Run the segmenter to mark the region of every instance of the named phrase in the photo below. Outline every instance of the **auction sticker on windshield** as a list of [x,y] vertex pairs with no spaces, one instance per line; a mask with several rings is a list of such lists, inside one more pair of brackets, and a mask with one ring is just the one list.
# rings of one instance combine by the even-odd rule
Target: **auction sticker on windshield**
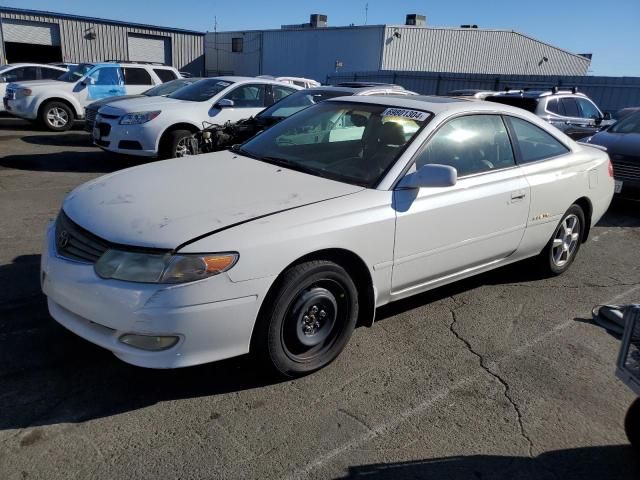
[[418,121],[425,121],[428,117],[430,115],[425,112],[415,110],[396,108],[387,108],[382,114],[383,117],[400,117],[407,118]]

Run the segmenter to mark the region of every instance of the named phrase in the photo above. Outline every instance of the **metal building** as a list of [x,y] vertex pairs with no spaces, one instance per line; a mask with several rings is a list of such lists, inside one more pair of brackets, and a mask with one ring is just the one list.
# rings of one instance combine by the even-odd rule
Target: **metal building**
[[31,62],[94,62],[114,59],[121,60],[157,62],[166,64],[195,75],[204,75],[204,32],[161,27],[56,13],[0,7],[0,63]]
[[256,75],[260,74],[304,76],[324,82],[329,74],[354,72],[388,70],[531,75],[585,75],[590,65],[590,55],[577,55],[514,31],[481,29],[474,25],[466,25],[459,28],[427,28],[425,16],[407,15],[406,25],[386,25],[335,27],[326,27],[326,17],[313,14],[310,23],[298,25],[284,25],[278,30],[255,30],[207,33],[205,39],[206,69],[209,74],[224,73],[242,75]]

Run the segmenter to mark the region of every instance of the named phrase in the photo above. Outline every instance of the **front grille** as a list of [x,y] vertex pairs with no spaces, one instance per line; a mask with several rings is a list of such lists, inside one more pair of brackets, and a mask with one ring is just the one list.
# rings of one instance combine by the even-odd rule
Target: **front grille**
[[634,162],[632,158],[626,161],[613,156],[611,157],[614,173],[614,178],[618,180],[627,181],[640,182],[640,158],[637,158]]
[[90,108],[86,108],[85,111],[85,130],[91,133],[94,125],[97,113],[97,109]]
[[109,135],[111,130],[111,125],[107,123],[98,123],[97,126],[99,130],[100,134],[100,137],[105,137]]
[[91,233],[76,224],[61,210],[56,222],[55,235],[56,250],[58,254],[63,257],[78,261],[89,263],[95,263],[100,257],[109,247],[111,243]]

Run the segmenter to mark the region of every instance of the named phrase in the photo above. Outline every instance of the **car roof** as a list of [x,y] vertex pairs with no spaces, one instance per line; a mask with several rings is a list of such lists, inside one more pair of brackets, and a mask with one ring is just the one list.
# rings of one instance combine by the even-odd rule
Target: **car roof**
[[394,95],[374,95],[372,96],[338,97],[325,101],[328,102],[346,102],[374,104],[391,107],[413,109],[421,110],[430,112],[436,115],[444,112],[451,113],[462,113],[470,111],[479,112],[496,112],[513,113],[519,115],[523,115],[524,111],[520,108],[493,102],[489,102],[481,100],[472,100],[462,97],[431,96],[421,95],[396,96]]
[[550,97],[560,95],[574,95],[583,97],[587,96],[583,93],[578,91],[574,92],[571,90],[559,90],[555,92],[551,90],[517,90],[515,91],[497,92],[492,96],[507,97],[512,97],[533,98],[535,99],[543,97]]
[[45,67],[63,70],[67,70],[63,67],[62,67],[55,65],[48,64],[36,63],[18,62],[20,63],[1,64],[0,67],[15,67],[36,66]]
[[304,90],[311,92],[320,90],[324,91],[344,93],[354,95],[361,95],[373,91],[387,90],[392,91],[396,91],[400,93],[409,91],[402,88],[397,87],[393,88],[389,85],[381,84],[378,86],[359,87],[337,86],[318,86],[309,88]]
[[250,82],[255,83],[260,83],[281,85],[300,90],[302,88],[295,85],[285,83],[271,79],[265,78],[254,77],[246,76],[216,76],[214,77],[206,77],[206,79],[212,79],[229,82],[236,83],[246,83]]

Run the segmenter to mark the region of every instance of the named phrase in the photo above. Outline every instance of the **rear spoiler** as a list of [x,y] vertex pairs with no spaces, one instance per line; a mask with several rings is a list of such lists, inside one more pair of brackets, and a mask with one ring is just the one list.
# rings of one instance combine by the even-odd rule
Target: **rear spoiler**
[[603,146],[589,143],[587,143],[583,141],[579,141],[576,143],[578,143],[582,146],[586,146],[598,149],[604,152],[608,152],[607,148]]

